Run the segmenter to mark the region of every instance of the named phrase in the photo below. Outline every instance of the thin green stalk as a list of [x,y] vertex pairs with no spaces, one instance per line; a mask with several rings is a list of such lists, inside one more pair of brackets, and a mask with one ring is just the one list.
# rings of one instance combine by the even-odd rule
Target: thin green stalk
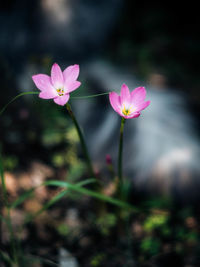
[[70,98],[75,99],[83,99],[97,97],[105,95],[107,95],[111,92],[107,92],[98,94],[93,95],[81,96],[73,96]]
[[86,161],[87,161],[88,169],[90,173],[91,176],[94,177],[96,176],[94,171],[93,168],[89,154],[85,141],[83,135],[82,131],[77,121],[69,103],[68,104],[67,102],[66,107],[73,122],[76,128],[80,141]]
[[[127,201],[127,195],[124,194],[124,190],[123,171],[123,141],[124,125],[126,120],[123,116],[121,119],[120,132],[119,144],[118,159],[118,177],[119,181],[118,184],[117,193],[119,197],[119,199],[123,201]],[[130,253],[131,245],[129,219],[130,214],[125,215],[124,213],[123,215],[124,209],[119,210],[117,211],[118,219],[118,230],[120,235],[125,235],[127,239],[127,242],[129,246],[129,250],[128,252]],[[128,256],[132,255],[131,254],[126,255]]]
[[27,95],[39,94],[39,92],[34,92],[30,91],[28,92],[24,92],[19,94],[10,100],[0,111],[0,115],[2,115],[5,110],[7,109],[8,105],[9,105],[17,99],[22,96]]
[[[0,116],[2,115],[9,105],[15,101],[17,99],[22,96],[27,95],[36,95],[34,94],[38,95],[39,93],[40,92],[31,91],[27,91],[29,92],[24,92],[19,94],[13,98],[5,105],[4,105],[2,109],[0,109]],[[92,95],[82,96],[73,96],[70,98],[75,99],[84,99],[96,97],[106,95],[110,93],[108,92],[106,92],[104,93]]]
[[119,188],[122,188],[123,186],[123,179],[122,168],[123,152],[123,134],[124,130],[125,118],[122,117],[121,121],[120,132],[119,146],[118,157],[118,172],[119,184]]

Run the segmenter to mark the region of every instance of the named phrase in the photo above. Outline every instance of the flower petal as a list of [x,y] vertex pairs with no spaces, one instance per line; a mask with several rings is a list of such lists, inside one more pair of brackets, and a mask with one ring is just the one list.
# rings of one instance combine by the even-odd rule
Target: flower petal
[[133,104],[136,104],[144,101],[146,96],[146,91],[145,87],[138,87],[134,89],[131,93],[131,100]]
[[126,116],[126,119],[136,118],[140,116],[141,115],[140,112],[134,112],[134,113],[128,116]]
[[66,95],[56,97],[55,99],[54,97],[54,102],[59,105],[63,106],[68,102],[70,95],[68,94],[64,94]]
[[136,109],[139,113],[142,109],[143,110],[148,106],[150,105],[150,101],[146,101],[141,103],[137,105],[136,104]]
[[111,105],[113,109],[121,115],[121,106],[120,97],[116,92],[112,92],[110,93],[109,94],[109,100]]
[[48,75],[44,74],[36,74],[38,75],[33,75],[32,78],[37,88],[42,91],[45,90],[52,90],[53,88],[52,84],[51,83],[51,79]]
[[53,86],[57,89],[63,88],[64,83],[63,74],[61,70],[61,69],[57,63],[54,63],[51,70],[51,79]]
[[81,84],[81,82],[77,81],[75,81],[70,84],[65,85],[65,92],[68,93],[69,93],[77,89]]
[[66,83],[70,83],[76,81],[77,77],[78,79],[79,73],[79,65],[75,64],[75,65],[70,66],[65,69],[63,73],[64,81]]
[[39,97],[43,99],[51,99],[56,97],[57,95],[55,91],[55,88],[54,91],[50,90],[52,91],[48,90],[45,90],[41,92],[40,91]]
[[131,102],[131,97],[129,89],[127,85],[125,84],[123,84],[121,88],[121,103],[124,104],[125,104],[125,106],[130,104]]

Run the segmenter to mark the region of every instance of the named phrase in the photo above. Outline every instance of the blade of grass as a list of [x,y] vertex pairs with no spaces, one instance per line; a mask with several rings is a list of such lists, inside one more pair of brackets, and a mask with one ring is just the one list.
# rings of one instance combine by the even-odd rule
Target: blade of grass
[[9,257],[7,254],[0,250],[0,259],[2,259],[2,261],[9,264],[9,266],[13,266],[13,262]]
[[[67,189],[60,192],[48,202],[39,210],[33,215],[27,218],[25,222],[26,223],[27,223],[35,218],[48,208],[54,204],[58,201],[63,197],[65,196],[68,190],[69,189]],[[86,185],[91,183],[96,182],[96,179],[90,178],[91,179],[87,179],[78,183],[76,184],[80,186]],[[66,182],[60,181],[56,181],[55,186],[64,187],[66,187]],[[49,182],[46,182],[41,185],[48,185]]]
[[73,190],[82,194],[90,196],[101,200],[118,206],[120,207],[129,209],[135,212],[138,212],[138,209],[127,203],[123,201],[105,195],[82,187],[79,185],[75,184],[71,184],[67,182],[63,182],[54,180],[55,181],[51,181],[44,183],[47,185],[57,186],[62,187],[66,187],[69,189]]
[[[27,199],[32,196],[34,191],[39,187],[44,185],[46,184],[42,184],[37,187],[35,187],[25,192],[18,198],[9,206],[10,209],[14,209],[15,208],[21,204]],[[90,183],[92,183],[96,181],[96,179],[90,178],[92,179],[87,179],[76,184],[80,186],[86,185]],[[59,186],[65,186],[65,182],[61,181],[58,181]]]
[[64,197],[68,190],[67,188],[66,190],[64,190],[60,192],[55,196],[48,202],[39,210],[34,214],[27,217],[27,220],[26,218],[25,223],[27,223],[31,221],[37,217],[39,215],[46,210],[51,206],[61,199],[63,197]]
[[32,196],[34,191],[36,188],[33,188],[29,190],[24,193],[12,203],[9,207],[10,209],[14,209],[15,208],[24,202],[24,201]]
[[81,186],[87,185],[93,183],[97,182],[98,181],[94,178],[89,178],[85,180],[80,182],[76,183],[76,185]]
[[31,264],[31,267],[33,263],[37,264],[38,263],[44,263],[46,267],[47,266],[52,266],[59,267],[60,265],[58,263],[54,262],[53,261],[39,256],[33,255],[29,255],[25,257],[25,260],[27,260],[27,264]]

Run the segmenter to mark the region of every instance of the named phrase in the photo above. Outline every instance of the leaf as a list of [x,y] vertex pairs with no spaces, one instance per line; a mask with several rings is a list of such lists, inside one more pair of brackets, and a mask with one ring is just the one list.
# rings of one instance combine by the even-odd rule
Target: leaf
[[0,260],[1,258],[3,262],[7,263],[11,266],[14,266],[11,264],[13,264],[12,260],[10,258],[7,253],[4,252],[0,250]]
[[10,209],[14,209],[15,208],[21,204],[27,199],[32,196],[35,189],[36,188],[33,188],[24,193],[18,198],[10,205]]
[[[68,187],[68,185],[73,185],[65,181],[52,180],[50,181],[44,182],[43,185],[49,185],[61,187]],[[92,178],[89,178],[85,180],[77,183],[78,184],[74,184],[75,187],[75,185],[80,187],[81,186],[82,186],[92,183],[96,182],[96,179]]]
[[26,220],[25,223],[27,223],[34,219],[35,218],[51,206],[58,201],[63,197],[64,197],[68,190],[64,190],[60,192],[55,196],[48,202],[39,210],[33,215],[29,216]]
[[64,187],[66,187],[69,189],[73,190],[82,194],[90,196],[101,200],[118,206],[121,207],[129,209],[133,211],[138,212],[138,209],[127,203],[118,199],[107,196],[101,193],[95,192],[91,190],[81,187],[80,184],[71,184],[67,182],[63,182],[54,180],[55,181],[50,181],[44,184],[48,185]]
[[[62,191],[59,193],[48,202],[38,211],[32,216],[27,219],[29,220],[25,222],[27,223],[29,221],[30,221],[39,215],[44,211],[47,209],[62,198],[63,197],[64,197],[68,190],[67,188],[66,190]],[[78,183],[80,187],[81,186],[97,181],[95,179],[91,178],[92,179],[87,179]],[[66,184],[66,182],[58,181],[52,181],[54,182],[56,182],[52,184],[54,185],[59,186],[61,186],[62,188],[63,184]],[[43,184],[47,184],[50,182],[46,182]]]

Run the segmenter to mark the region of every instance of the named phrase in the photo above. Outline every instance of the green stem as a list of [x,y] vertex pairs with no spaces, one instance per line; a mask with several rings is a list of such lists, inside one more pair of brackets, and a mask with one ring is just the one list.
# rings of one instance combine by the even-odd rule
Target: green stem
[[95,173],[93,169],[93,168],[89,154],[85,141],[83,135],[82,131],[77,121],[69,103],[68,104],[67,102],[66,107],[73,122],[76,128],[80,141],[80,142],[82,146],[83,152],[85,156],[90,174],[93,177],[95,177]]
[[111,92],[107,92],[98,94],[93,95],[81,96],[72,96],[71,99],[86,99],[90,98],[97,97],[105,95],[107,95]]
[[24,92],[19,94],[10,100],[0,111],[0,117],[2,115],[5,110],[6,110],[9,105],[17,99],[22,96],[27,95],[39,94],[39,92],[34,92],[30,91],[28,92]]
[[[38,95],[39,93],[40,92],[31,91],[27,91],[29,92],[24,92],[19,94],[13,98],[5,105],[4,106],[1,110],[0,108],[0,116],[2,115],[9,105],[15,101],[17,99],[22,96],[27,95],[34,95],[34,94]],[[96,97],[106,95],[110,93],[108,92],[106,92],[104,93],[92,95],[82,96],[74,96],[73,98],[73,96],[70,98],[75,99],[84,99]]]
[[123,116],[121,120],[120,133],[119,145],[118,158],[118,171],[119,187],[120,192],[123,186],[123,182],[122,165],[123,149],[123,135],[124,129],[125,119]]

